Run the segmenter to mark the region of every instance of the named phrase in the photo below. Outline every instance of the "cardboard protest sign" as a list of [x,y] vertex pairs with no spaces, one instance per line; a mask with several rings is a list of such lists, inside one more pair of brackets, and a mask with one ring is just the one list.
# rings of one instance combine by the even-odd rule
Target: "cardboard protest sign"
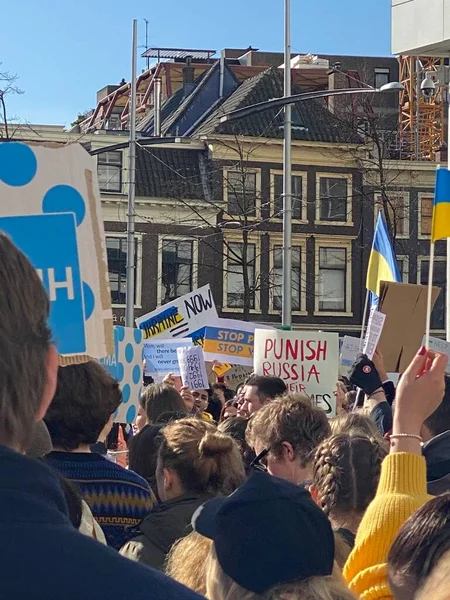
[[253,323],[229,319],[217,319],[216,323],[209,325],[205,328],[205,333],[203,343],[203,349],[206,360],[216,360],[226,362],[232,364],[252,367],[253,363],[254,332],[257,327],[263,329],[272,329],[271,327],[260,325]]
[[192,346],[192,341],[189,337],[177,340],[145,340],[144,345],[145,374],[152,377],[156,380],[160,380],[170,373],[176,376],[180,376],[180,374],[177,352],[177,347],[187,347]]
[[171,338],[195,337],[194,343],[203,336],[204,327],[218,317],[217,312],[209,285],[206,285],[167,304],[137,319],[136,326],[144,331],[144,339]]
[[[385,367],[388,372],[403,373],[420,347],[426,326],[427,286],[387,282],[381,282],[378,310],[386,315],[385,323],[379,343],[379,347],[383,355]],[[433,286],[432,301],[432,310],[441,289]]]
[[40,144],[32,147],[18,142],[0,143],[0,227],[27,256],[37,270],[50,299],[50,324],[59,354],[71,357],[81,354],[99,358],[113,352],[113,327],[102,213],[96,177],[96,162],[79,143],[55,148]]
[[232,365],[228,363],[215,363],[212,367],[212,369],[218,377],[223,377],[226,373],[232,369]]
[[114,354],[98,360],[105,368],[119,383],[122,391],[123,401],[115,415],[115,421],[121,423],[131,423],[135,420],[142,388],[143,376],[143,335],[141,330],[132,328],[127,328],[120,326],[114,326],[114,342],[115,350]]
[[[434,351],[439,353],[446,354],[450,358],[450,342],[448,342],[439,338],[434,337],[430,336],[429,341],[429,348]],[[445,372],[450,373],[450,359]],[[425,345],[425,335],[422,341],[422,345]]]
[[363,353],[367,355],[370,360],[372,360],[380,339],[386,318],[385,314],[379,311],[374,307],[372,307],[370,313],[364,344]]
[[361,343],[361,339],[349,336],[344,336],[340,352],[341,359],[340,364],[345,367],[351,367],[353,364],[357,356],[362,352]]
[[192,390],[209,389],[209,384],[203,352],[202,348],[199,345],[186,348],[177,348],[177,352],[181,376],[183,385]]
[[290,391],[305,392],[319,407],[323,408],[329,417],[334,416],[336,409],[335,390],[338,377],[339,351],[339,341],[338,334],[332,333],[297,331],[281,331],[277,330],[269,331],[256,329],[255,336],[254,369],[255,373],[261,375],[279,377],[284,381]]

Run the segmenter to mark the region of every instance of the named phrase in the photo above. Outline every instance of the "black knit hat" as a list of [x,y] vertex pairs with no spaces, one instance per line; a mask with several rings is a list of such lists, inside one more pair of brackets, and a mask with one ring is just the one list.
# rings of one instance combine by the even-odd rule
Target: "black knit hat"
[[307,491],[288,482],[263,473],[256,473],[230,496],[210,500],[195,512],[192,523],[194,530],[214,541],[217,557],[222,570],[243,588],[258,594],[263,594],[275,585],[316,576],[327,576],[332,573],[334,560],[334,538],[330,522],[322,510],[316,505]]

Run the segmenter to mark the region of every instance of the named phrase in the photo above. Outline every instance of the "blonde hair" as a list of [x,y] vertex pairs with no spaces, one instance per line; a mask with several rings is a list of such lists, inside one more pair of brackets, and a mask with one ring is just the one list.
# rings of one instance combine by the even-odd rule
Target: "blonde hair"
[[213,544],[207,561],[206,576],[206,597],[210,600],[356,600],[356,597],[348,589],[340,574],[335,569],[330,577],[313,577],[300,581],[275,586],[262,595],[246,590],[225,574],[220,565]]
[[31,440],[32,426],[42,401],[47,379],[47,356],[50,345],[51,333],[47,323],[49,312],[49,300],[36,271],[26,257],[11,241],[6,235],[0,232],[0,401],[0,443],[9,447],[26,451]]
[[185,537],[177,541],[172,547],[167,558],[165,569],[166,574],[180,583],[203,596],[206,596],[206,572],[207,560],[210,550],[212,544],[211,540],[194,531]]
[[245,472],[242,457],[237,443],[229,436],[220,433],[214,425],[197,419],[185,418],[171,423],[161,430],[162,440],[158,456],[158,468],[167,468],[176,471],[185,490],[202,494],[230,494],[245,481]]

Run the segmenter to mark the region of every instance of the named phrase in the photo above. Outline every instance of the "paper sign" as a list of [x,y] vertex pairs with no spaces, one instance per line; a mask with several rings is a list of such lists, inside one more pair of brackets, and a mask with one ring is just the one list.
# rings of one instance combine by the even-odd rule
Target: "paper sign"
[[180,374],[177,352],[177,347],[188,347],[192,346],[192,341],[189,337],[177,340],[166,340],[154,341],[145,340],[144,345],[145,374],[152,377],[156,380],[161,379],[166,375],[171,373],[175,376],[180,376]]
[[191,390],[209,389],[209,383],[207,375],[205,362],[202,348],[199,346],[192,346],[194,347],[182,348],[177,348],[178,359],[183,385],[188,387]]
[[263,329],[274,330],[270,327],[260,325],[253,323],[229,319],[217,319],[217,322],[212,326],[205,327],[205,334],[203,344],[203,348],[205,359],[209,361],[216,360],[238,365],[247,366],[251,367],[253,363],[254,333],[257,327]]
[[143,380],[143,335],[141,330],[133,328],[127,328],[119,326],[114,326],[114,335],[115,353],[104,358],[98,360],[105,368],[119,383],[122,391],[123,401],[119,407],[115,415],[115,422],[122,423],[133,423],[136,417]]
[[364,342],[363,353],[367,355],[370,360],[372,360],[376,349],[380,340],[386,317],[386,315],[376,309],[376,307],[372,307],[370,313],[366,334]]
[[60,354],[73,357],[82,354],[98,358],[113,352],[112,316],[102,214],[96,176],[97,169],[96,162],[81,145],[76,144],[55,148],[42,144],[31,147],[19,142],[0,142],[0,229],[8,233],[14,242],[27,256],[36,269],[50,298],[50,325]]
[[[450,342],[448,342],[439,338],[434,337],[430,336],[429,341],[429,349],[440,353],[445,354],[450,358]],[[447,363],[446,372],[450,374],[450,359],[448,365]],[[422,342],[423,347],[426,341],[424,335]]]
[[228,363],[218,363],[213,365],[212,369],[218,377],[223,377],[226,373],[232,369],[232,365]]
[[191,333],[196,333],[196,337],[202,338],[202,329],[218,317],[217,312],[209,285],[206,285],[167,304],[137,319],[136,324],[144,333],[144,339],[193,337]]
[[358,355],[362,352],[361,343],[361,339],[349,336],[344,336],[341,348],[341,365],[348,367],[352,366],[356,359]]
[[336,409],[336,402],[334,394],[338,377],[339,351],[339,338],[337,333],[308,332],[300,331],[269,331],[256,329],[255,334],[254,369],[255,373],[260,375],[280,377],[286,384],[290,391],[304,392],[313,399],[317,406],[323,408],[329,417],[334,416]]

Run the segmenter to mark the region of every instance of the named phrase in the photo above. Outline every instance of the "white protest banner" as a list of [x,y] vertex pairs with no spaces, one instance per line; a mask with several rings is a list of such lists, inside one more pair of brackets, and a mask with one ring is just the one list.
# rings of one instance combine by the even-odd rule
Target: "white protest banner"
[[[450,358],[450,342],[448,342],[439,338],[433,337],[430,336],[429,341],[429,349],[440,353],[445,354]],[[448,365],[447,363],[446,372],[450,374],[450,359]],[[425,345],[425,335],[423,338],[422,345]]]
[[174,376],[181,376],[179,368],[177,349],[179,347],[187,347],[192,346],[192,338],[184,338],[177,340],[172,339],[168,340],[148,340],[144,341],[145,374],[156,380],[160,380],[171,372]]
[[336,409],[336,400],[334,394],[338,377],[339,353],[339,338],[337,333],[325,333],[319,332],[267,330],[255,329],[254,370],[256,374],[268,376],[281,377],[290,391],[304,392],[313,399],[317,406],[323,408],[329,417],[334,416]]
[[349,336],[344,336],[341,348],[341,358],[340,363],[342,366],[349,367],[353,364],[356,358],[361,352],[361,339]]
[[216,360],[234,365],[253,366],[253,361],[254,333],[256,328],[273,330],[272,327],[231,319],[217,319],[215,323],[206,327],[203,342],[203,348],[205,360],[210,361]]
[[111,375],[117,380],[120,385],[122,392],[123,401],[116,412],[114,420],[119,423],[133,423],[136,417],[143,381],[143,335],[141,330],[133,328],[127,328],[120,326],[114,326],[114,333],[115,353],[99,360],[99,361]]
[[191,337],[195,345],[203,336],[204,327],[214,321],[218,317],[210,286],[206,285],[167,304],[135,320],[137,327],[144,331],[144,339],[173,338]]
[[78,362],[74,357],[82,354],[100,358],[113,352],[113,326],[102,212],[97,182],[97,161],[78,143],[57,148],[40,144],[31,146],[18,142],[0,142],[0,227],[27,256],[38,272],[50,299],[50,324],[58,352],[65,357],[73,357],[67,362]]
[[182,348],[177,348],[178,358],[182,381],[183,385],[192,390],[209,389],[209,384],[203,352],[202,348],[199,346],[192,346],[194,347]]
[[371,361],[380,340],[386,317],[384,313],[379,312],[375,307],[372,307],[370,314],[365,338],[364,342],[363,353],[367,355]]

